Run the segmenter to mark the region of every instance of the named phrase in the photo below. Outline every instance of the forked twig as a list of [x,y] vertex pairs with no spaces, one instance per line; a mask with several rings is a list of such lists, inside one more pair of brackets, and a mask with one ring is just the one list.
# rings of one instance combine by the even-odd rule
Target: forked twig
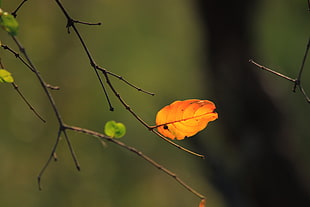
[[[71,154],[77,169],[80,170],[80,166],[78,162],[70,141],[64,130],[64,125],[65,125],[61,116],[60,112],[59,112],[53,97],[49,90],[46,83],[40,73],[32,62],[25,49],[22,45],[17,39],[16,37],[12,36],[13,39],[20,51],[24,56],[27,62],[33,70],[43,89],[50,103],[58,122],[59,126],[59,130],[56,142],[54,146],[50,156],[40,173],[38,178],[38,182],[40,182],[42,174],[44,173],[52,158],[55,158],[55,155],[58,144],[60,137],[61,132],[63,132]],[[41,188],[40,186],[39,184],[39,188]]]
[[109,97],[102,80],[97,70],[96,69],[96,64],[91,54],[84,41],[75,24],[77,21],[70,17],[69,13],[66,10],[62,4],[59,0],[55,0],[55,1],[67,19],[67,24],[66,26],[70,34],[69,30],[70,26],[74,31],[81,43],[83,48],[86,53],[92,67],[99,81],[105,96],[109,106],[109,110],[112,111],[114,111],[114,109],[112,105]]
[[61,134],[61,130],[59,128],[57,138],[55,143],[53,147],[50,155],[48,159],[39,173],[38,178],[37,176],[39,190],[42,190],[41,181],[41,179],[45,171],[49,165],[53,158],[54,158],[55,162],[57,160],[56,155],[55,157],[57,147],[59,143]]
[[151,92],[150,92],[138,87],[135,85],[131,83],[125,79],[123,77],[111,72],[104,68],[99,66],[96,66],[96,68],[104,73],[106,73],[117,78],[122,81],[126,84],[135,89],[141,92],[154,96],[156,94]]
[[255,65],[259,68],[263,70],[267,71],[276,75],[282,78],[292,82],[294,83],[293,90],[295,93],[297,86],[305,98],[308,103],[310,103],[310,99],[307,95],[301,83],[301,80],[302,74],[305,64],[309,49],[310,45],[310,38],[309,38],[304,56],[302,62],[301,67],[299,71],[297,79],[294,79],[283,74],[275,71],[271,69],[261,65],[250,59],[249,62]]

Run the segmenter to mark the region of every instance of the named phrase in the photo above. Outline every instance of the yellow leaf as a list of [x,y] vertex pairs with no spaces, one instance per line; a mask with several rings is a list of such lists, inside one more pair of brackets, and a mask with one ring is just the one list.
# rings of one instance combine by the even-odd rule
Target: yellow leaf
[[14,82],[14,80],[12,76],[11,77],[11,73],[4,69],[0,69],[0,83],[2,82],[6,83],[10,83]]
[[214,111],[216,107],[214,103],[210,101],[206,100],[192,99],[181,101],[176,101],[169,105],[164,107],[157,113],[156,120],[157,129],[159,133],[168,138],[181,140],[187,137],[193,136],[203,129],[207,126],[208,122],[216,120],[218,118],[218,114]]

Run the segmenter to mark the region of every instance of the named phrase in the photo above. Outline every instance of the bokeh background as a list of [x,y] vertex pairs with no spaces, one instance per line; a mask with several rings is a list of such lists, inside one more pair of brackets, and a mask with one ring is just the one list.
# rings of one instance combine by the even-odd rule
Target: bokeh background
[[[127,112],[109,90],[109,95],[116,111],[110,112],[103,93],[80,43],[74,33],[67,34],[66,19],[54,1],[31,0],[27,2],[19,12],[17,17],[20,27],[18,38],[24,45],[31,58],[47,82],[59,86],[62,90],[51,92],[66,123],[102,132],[105,122],[112,119],[127,124],[127,134],[121,141],[140,150],[174,172],[197,191],[207,196],[209,206],[215,207],[246,206],[309,206],[310,184],[309,122],[310,106],[299,92],[292,94],[292,84],[256,68],[247,61],[252,58],[264,65],[295,78],[298,72],[309,36],[309,14],[306,1],[276,0],[252,1],[152,0],[94,0],[90,1],[74,0],[62,1],[72,17],[82,21],[102,22],[101,26],[77,25],[97,63],[142,88],[157,93],[154,97],[139,92],[116,79],[111,78],[116,88],[131,107],[138,114],[150,125],[154,124],[155,114],[159,109],[175,100],[194,98],[213,100],[218,107],[219,118],[196,136],[176,143],[208,156],[205,161],[187,154],[166,143],[147,130]],[[118,206],[179,207],[198,206],[199,199],[182,187],[170,177],[150,165],[136,155],[110,143],[104,146],[94,138],[73,132],[68,132],[81,165],[81,172],[76,170],[66,144],[63,139],[57,151],[59,161],[50,165],[42,178],[43,191],[39,191],[36,178],[48,157],[56,138],[58,128],[56,119],[44,93],[34,75],[11,54],[1,49],[0,54],[2,62],[13,75],[22,92],[47,121],[44,125],[26,106],[10,84],[0,84],[0,115],[0,206],[60,206],[94,206],[114,207]],[[2,0],[2,8],[6,11],[13,11],[19,4],[19,0]],[[302,79],[305,90],[310,90],[309,75],[309,61],[307,61]],[[2,43],[18,49],[11,38],[2,30],[0,35]]]

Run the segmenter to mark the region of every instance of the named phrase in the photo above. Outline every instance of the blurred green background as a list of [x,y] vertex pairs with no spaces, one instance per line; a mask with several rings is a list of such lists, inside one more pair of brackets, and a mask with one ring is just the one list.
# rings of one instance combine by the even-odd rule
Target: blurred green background
[[[42,178],[43,191],[38,190],[36,178],[43,165],[47,160],[57,135],[58,125],[47,99],[34,75],[19,61],[12,55],[2,49],[0,55],[2,62],[13,75],[20,89],[37,110],[48,121],[44,125],[27,107],[9,84],[1,84],[0,89],[1,118],[0,123],[0,206],[75,206],[102,206],[106,207],[125,206],[129,207],[144,206],[152,207],[165,206],[175,206],[179,207],[198,206],[199,199],[182,187],[170,177],[156,169],[134,154],[110,143],[103,147],[96,139],[73,132],[68,133],[75,149],[81,165],[81,172],[77,172],[64,139],[60,144],[57,151],[59,159],[57,163],[52,162]],[[61,1],[72,16],[78,20],[90,22],[102,22],[101,26],[76,25],[97,63],[111,71],[122,76],[135,85],[155,93],[154,97],[139,92],[120,81],[111,77],[116,88],[131,107],[138,114],[150,125],[154,124],[156,111],[175,100],[194,98],[207,99],[217,102],[211,88],[206,86],[210,81],[202,70],[205,66],[202,42],[203,36],[200,22],[194,1],[188,0],[135,0],[129,1],[95,0],[89,1],[73,0]],[[140,150],[177,174],[182,179],[199,192],[207,196],[208,206],[217,207],[227,206],[221,194],[207,179],[210,172],[202,171],[201,165],[208,165],[208,159],[202,160],[187,154],[171,146],[147,130],[127,112],[109,90],[109,94],[115,111],[110,112],[101,88],[77,37],[73,32],[67,34],[66,19],[54,1],[31,0],[25,3],[17,17],[20,27],[18,38],[24,45],[31,58],[47,82],[59,86],[61,90],[52,92],[58,107],[66,123],[102,132],[105,122],[111,119],[122,122],[127,126],[127,134],[121,141]],[[270,1],[264,0],[252,7],[255,19],[252,23],[253,46],[260,63],[286,74],[295,77],[299,68],[309,35],[309,19],[306,1],[274,0]],[[309,184],[310,165],[309,140],[309,120],[310,108],[300,93],[295,94],[291,93],[291,84],[264,72],[260,72],[267,91],[278,99],[291,128],[296,135],[289,141],[295,150],[291,156],[295,161],[302,180]],[[176,143],[195,149],[191,144],[191,139],[199,139],[211,150],[198,153],[209,155],[224,153],[229,160],[229,150],[223,147],[223,136],[221,132],[221,114],[219,110],[220,119],[212,123],[196,137]],[[14,11],[20,0],[3,0],[2,7],[4,11]],[[2,30],[0,34],[2,43],[17,49],[11,38]],[[305,89],[310,89],[308,63],[302,79]]]

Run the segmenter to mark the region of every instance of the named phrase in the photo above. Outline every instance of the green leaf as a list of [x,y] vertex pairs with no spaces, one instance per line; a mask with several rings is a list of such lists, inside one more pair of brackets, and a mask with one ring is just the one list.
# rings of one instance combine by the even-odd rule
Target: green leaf
[[14,80],[12,76],[11,77],[11,73],[4,69],[0,69],[0,83],[10,83],[14,82]]
[[11,35],[13,36],[17,35],[18,29],[19,29],[19,25],[17,21],[14,17],[14,16],[8,13],[9,12],[4,12],[0,17],[0,23],[3,28]]
[[118,123],[114,121],[109,121],[105,123],[104,131],[106,135],[111,137],[114,138],[114,137],[116,138],[120,138],[124,136],[126,132],[126,128],[124,124],[122,123]]

